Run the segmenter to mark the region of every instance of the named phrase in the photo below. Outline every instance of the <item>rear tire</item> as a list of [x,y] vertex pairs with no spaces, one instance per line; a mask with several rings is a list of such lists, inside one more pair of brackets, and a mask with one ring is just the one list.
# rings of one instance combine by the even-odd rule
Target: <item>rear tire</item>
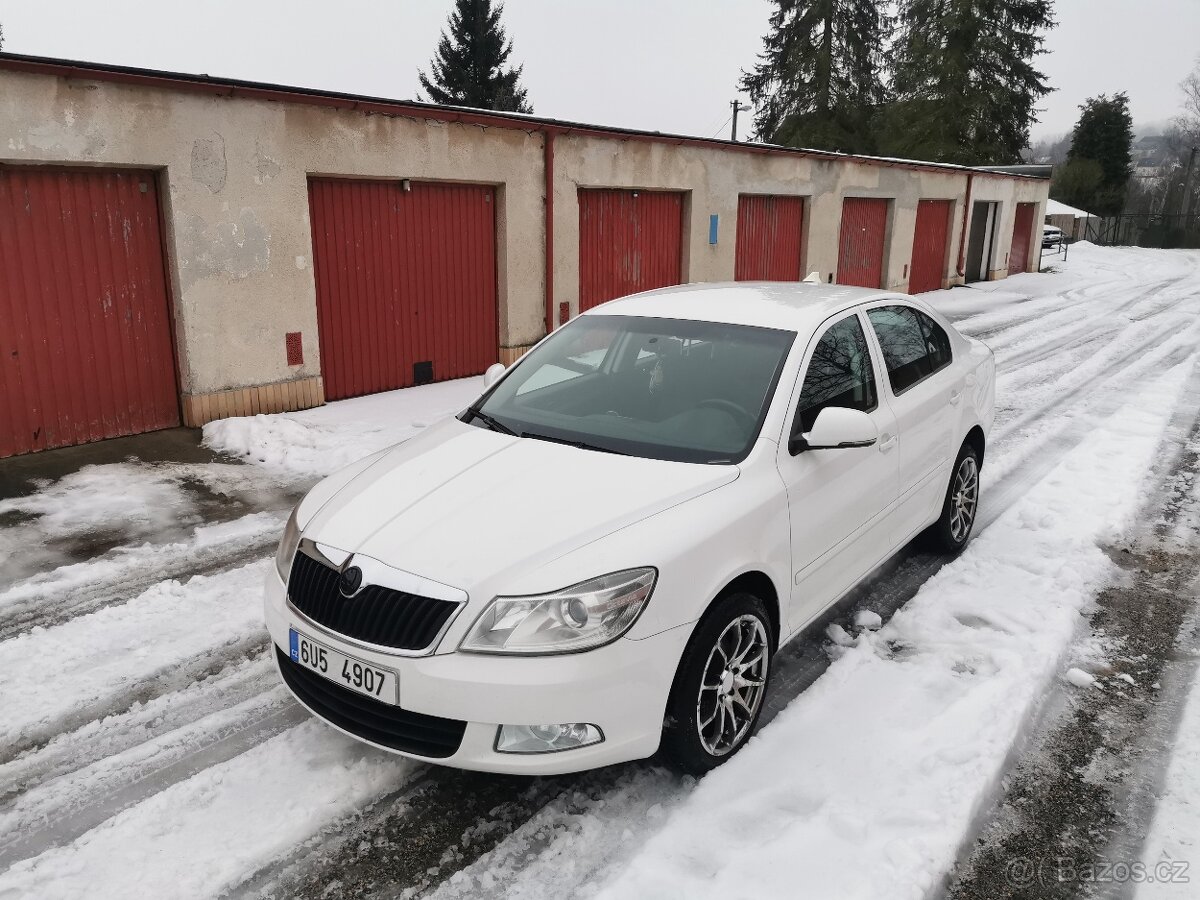
[[927,542],[933,551],[950,554],[957,554],[966,546],[972,534],[978,510],[979,494],[979,464],[977,452],[969,443],[964,443],[954,464],[939,520],[926,531]]
[[662,743],[666,756],[679,770],[700,776],[729,759],[743,746],[755,730],[768,686],[773,643],[770,622],[761,599],[740,591],[718,600],[698,625],[682,655],[669,699]]

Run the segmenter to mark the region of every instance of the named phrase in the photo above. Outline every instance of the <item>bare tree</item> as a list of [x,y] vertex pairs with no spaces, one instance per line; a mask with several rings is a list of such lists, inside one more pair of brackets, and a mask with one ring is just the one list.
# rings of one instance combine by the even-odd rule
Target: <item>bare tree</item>
[[1193,142],[1200,141],[1200,58],[1198,58],[1195,68],[1180,84],[1183,95],[1182,112],[1174,121],[1175,125],[1185,138],[1190,138]]

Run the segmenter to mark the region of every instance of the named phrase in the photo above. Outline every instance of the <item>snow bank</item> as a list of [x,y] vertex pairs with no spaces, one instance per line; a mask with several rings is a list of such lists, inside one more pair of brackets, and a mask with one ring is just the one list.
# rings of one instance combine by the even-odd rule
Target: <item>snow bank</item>
[[814,686],[800,696],[735,759],[707,777],[603,893],[608,897],[808,896],[850,898],[919,898],[938,886],[953,864],[977,814],[991,798],[1003,768],[1080,623],[1080,615],[1115,568],[1097,544],[1113,539],[1137,512],[1141,473],[1147,472],[1184,379],[1181,366],[1162,377],[1095,431],[1088,441],[976,539],[960,559],[945,567],[879,632],[863,631]]
[[324,476],[363,457],[404,440],[430,424],[461,411],[483,393],[482,377],[473,377],[335,402],[320,408],[291,413],[222,419],[203,426],[204,444],[283,474],[310,479]]
[[1136,893],[1137,900],[1193,900],[1197,894],[1196,881],[1200,880],[1200,667],[1195,672],[1173,748],[1162,795],[1159,800],[1150,830],[1144,843],[1142,861],[1147,872],[1155,875],[1155,883],[1140,883]]

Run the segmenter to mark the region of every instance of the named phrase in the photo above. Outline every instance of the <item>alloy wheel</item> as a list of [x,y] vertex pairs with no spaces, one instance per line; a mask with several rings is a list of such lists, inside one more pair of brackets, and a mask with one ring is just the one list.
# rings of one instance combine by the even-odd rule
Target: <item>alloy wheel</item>
[[700,741],[705,750],[714,756],[724,756],[736,749],[745,738],[755,720],[764,695],[770,652],[766,629],[758,617],[746,614],[733,619],[721,633],[710,652],[705,666],[696,707],[696,723]]
[[953,539],[957,544],[965,541],[971,529],[978,501],[978,468],[974,456],[966,455],[961,461],[957,469],[951,495],[951,508],[950,531]]

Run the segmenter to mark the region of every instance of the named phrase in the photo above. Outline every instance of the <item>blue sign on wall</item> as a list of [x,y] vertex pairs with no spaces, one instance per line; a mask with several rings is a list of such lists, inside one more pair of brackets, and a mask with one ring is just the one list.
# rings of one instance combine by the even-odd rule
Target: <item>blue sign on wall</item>
[[718,226],[719,216],[715,214],[710,215],[709,232],[709,245],[715,245],[718,241]]

